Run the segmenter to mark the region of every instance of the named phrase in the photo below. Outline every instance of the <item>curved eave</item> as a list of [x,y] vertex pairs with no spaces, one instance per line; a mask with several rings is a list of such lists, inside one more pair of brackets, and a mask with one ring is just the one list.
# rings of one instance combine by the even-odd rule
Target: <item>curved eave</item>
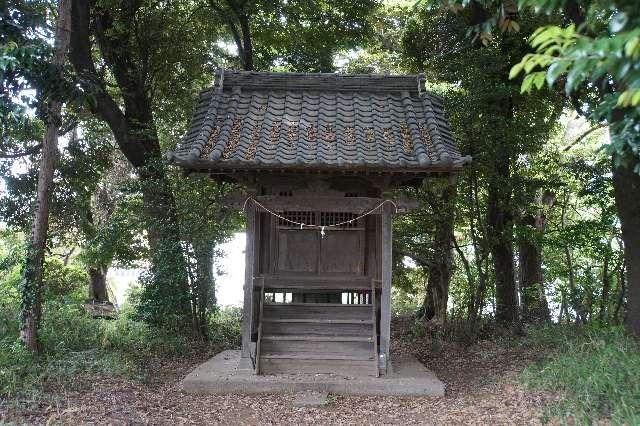
[[212,161],[201,159],[185,159],[170,152],[168,156],[172,163],[188,171],[195,171],[215,173],[268,172],[334,173],[355,174],[365,175],[370,174],[430,174],[457,173],[461,172],[465,165],[471,162],[471,158],[467,156],[445,164],[434,163],[428,166],[421,166],[401,167],[376,164],[366,165],[359,165],[349,163],[330,165],[300,163],[295,165],[278,163],[272,164],[265,164],[248,162]]

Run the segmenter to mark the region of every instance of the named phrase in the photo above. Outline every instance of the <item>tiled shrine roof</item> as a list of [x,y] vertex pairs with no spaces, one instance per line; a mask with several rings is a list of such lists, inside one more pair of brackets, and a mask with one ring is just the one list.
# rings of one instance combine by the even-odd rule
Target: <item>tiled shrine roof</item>
[[445,116],[442,98],[423,89],[424,82],[421,76],[357,75],[248,72],[223,70],[217,72],[214,86],[202,92],[188,131],[178,148],[167,155],[173,162],[189,170],[226,170],[315,169],[322,170],[349,169],[355,171],[457,171],[471,158],[460,155]]

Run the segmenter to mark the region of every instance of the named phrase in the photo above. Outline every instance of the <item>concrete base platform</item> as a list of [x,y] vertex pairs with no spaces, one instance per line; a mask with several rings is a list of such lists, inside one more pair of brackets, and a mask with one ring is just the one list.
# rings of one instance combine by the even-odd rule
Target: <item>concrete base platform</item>
[[183,379],[180,385],[183,392],[205,394],[246,394],[269,393],[292,393],[306,391],[323,392],[342,395],[410,396],[444,396],[445,386],[437,377],[414,358],[393,358],[392,363],[392,372],[383,377],[349,377],[327,374],[257,375],[251,370],[239,369],[240,351],[228,351],[222,352],[198,367]]

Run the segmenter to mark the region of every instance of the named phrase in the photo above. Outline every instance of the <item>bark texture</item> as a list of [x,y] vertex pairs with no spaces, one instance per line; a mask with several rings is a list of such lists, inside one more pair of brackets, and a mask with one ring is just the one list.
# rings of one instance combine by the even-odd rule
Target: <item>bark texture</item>
[[106,279],[106,269],[99,267],[92,267],[88,269],[90,281],[90,288],[89,295],[90,301],[98,303],[105,303],[109,302]]
[[[48,228],[49,209],[53,190],[53,179],[58,153],[58,133],[61,122],[62,102],[55,94],[47,106],[47,126],[43,144],[38,174],[37,197],[30,241],[27,251],[22,281],[21,324],[20,339],[26,348],[34,352],[38,352],[38,327],[41,317],[43,267]],[[70,0],[60,0],[58,4],[58,16],[55,39],[55,47],[52,65],[61,69],[66,61],[70,37]]]
[[436,204],[438,215],[433,242],[434,250],[434,258],[429,267],[426,292],[423,307],[425,320],[433,320],[442,323],[446,320],[449,286],[453,269],[454,232],[454,219],[456,188],[455,183],[446,187]]
[[[542,268],[542,247],[535,239],[522,236],[518,239],[519,253],[519,260],[520,286],[522,301],[522,316],[525,321],[534,322],[541,322],[550,321],[550,312],[544,289],[544,280]],[[540,235],[544,233],[546,220],[542,209],[538,209],[534,214],[525,214],[521,220],[523,225],[527,226],[531,230]]]
[[621,225],[626,267],[626,293],[627,307],[626,324],[628,331],[640,337],[640,176],[632,170],[635,162],[630,159],[625,159],[613,171],[613,181],[615,200]]
[[488,188],[487,213],[487,222],[489,233],[490,247],[495,275],[496,297],[496,320],[501,323],[508,324],[515,322],[518,316],[518,311],[514,270],[513,233],[513,214],[509,203],[511,196],[511,191],[508,185],[504,183],[509,177],[509,163],[507,159],[497,159],[495,171],[496,176],[492,178]]

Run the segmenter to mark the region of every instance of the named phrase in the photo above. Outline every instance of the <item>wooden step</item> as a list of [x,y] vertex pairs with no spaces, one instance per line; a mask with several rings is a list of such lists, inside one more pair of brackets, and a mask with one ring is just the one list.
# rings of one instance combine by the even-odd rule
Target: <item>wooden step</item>
[[378,372],[377,359],[370,360],[320,359],[279,358],[278,358],[260,357],[260,370],[261,374],[332,374],[347,377],[377,376]]
[[346,354],[338,352],[334,353],[303,353],[299,352],[281,353],[277,353],[263,352],[261,355],[261,359],[280,359],[303,360],[347,360],[356,361],[373,360],[374,358],[372,353],[360,354]]
[[316,318],[263,318],[263,322],[280,323],[298,323],[321,324],[372,324],[372,320],[360,319],[342,319],[322,318],[324,319]]
[[372,316],[372,309],[371,305],[355,305],[341,304],[319,303],[293,303],[289,304],[279,303],[267,303],[263,305],[263,318],[295,318],[326,319],[347,320],[366,319],[371,320]]
[[327,336],[333,339],[323,339],[309,338],[303,339],[298,336],[294,339],[283,339],[279,338],[273,339],[264,335],[261,344],[261,353],[284,354],[300,353],[303,354],[318,354],[322,359],[329,358],[333,354],[340,353],[346,355],[351,355],[361,357],[368,357],[373,354],[374,346],[372,337],[360,336],[356,339],[350,338],[345,338],[345,336]]
[[327,319],[323,320],[313,319],[271,319],[263,318],[262,330],[264,335],[310,335],[341,336],[357,336],[372,337],[372,320],[331,320]]
[[351,336],[347,335],[341,336],[315,335],[263,335],[262,338],[264,340],[287,341],[316,341],[333,342],[338,341],[369,342],[373,342],[373,338],[369,336]]

